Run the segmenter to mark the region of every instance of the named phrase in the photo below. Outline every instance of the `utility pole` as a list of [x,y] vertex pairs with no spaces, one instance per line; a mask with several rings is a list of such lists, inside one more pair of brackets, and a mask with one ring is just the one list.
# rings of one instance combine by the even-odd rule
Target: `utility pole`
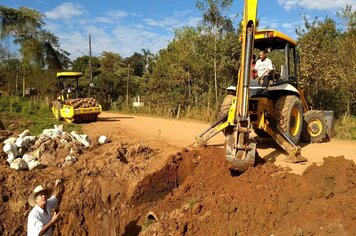
[[127,83],[126,98],[127,108],[129,108],[129,85],[130,71],[130,64],[128,64],[128,74]]
[[22,88],[23,88],[22,92],[22,96],[25,97],[26,82],[26,76],[27,75],[23,74]]
[[91,42],[91,34],[89,34],[89,73],[90,79],[89,94],[91,97],[92,93],[93,80],[92,75],[92,57]]
[[22,96],[25,97],[26,81],[26,63],[24,59],[25,57],[26,59],[26,53],[25,51],[24,56],[22,60],[21,71],[23,72],[22,75]]

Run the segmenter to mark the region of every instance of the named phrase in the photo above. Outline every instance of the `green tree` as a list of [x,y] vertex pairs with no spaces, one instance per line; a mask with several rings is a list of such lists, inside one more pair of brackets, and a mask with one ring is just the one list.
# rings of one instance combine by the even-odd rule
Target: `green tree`
[[[89,80],[90,77],[89,72],[90,74],[89,61],[89,56],[81,56],[74,59],[74,60],[72,64],[72,69],[73,71],[82,72],[85,78]],[[99,75],[99,66],[100,68],[99,58],[97,57],[92,57],[91,61],[93,77]]]
[[152,65],[153,65],[155,60],[155,56],[150,50],[142,49],[143,58],[144,62],[144,73],[148,72],[152,72]]
[[21,60],[20,66],[16,65],[17,66],[7,67],[13,72],[7,74],[8,80],[16,81],[16,85],[8,89],[11,93],[12,88],[16,88],[16,94],[17,92],[19,80],[22,80],[22,90],[25,91],[25,89],[34,86],[40,89],[42,93],[49,91],[53,84],[54,80],[50,80],[47,78],[53,78],[56,71],[66,68],[70,65],[69,53],[59,48],[59,40],[55,35],[43,29],[44,24],[43,19],[43,15],[38,11],[24,7],[17,8],[11,8],[3,6],[0,6],[0,38],[3,39],[7,38],[13,40],[13,43],[19,45],[20,48]]
[[0,26],[1,32],[0,36],[2,39],[9,36],[14,37],[14,44],[19,44],[21,48],[20,51],[22,55],[24,63],[30,63],[39,67],[40,68],[48,67],[50,69],[63,69],[64,66],[68,66],[70,61],[68,57],[69,54],[63,50],[59,49],[59,41],[57,37],[51,33],[43,29],[44,24],[43,19],[43,15],[38,11],[24,7],[21,7],[17,9],[0,6]]
[[334,20],[327,18],[323,20],[316,19],[311,22],[305,19],[304,29],[298,27],[297,32],[299,35],[299,50],[301,58],[301,71],[302,77],[301,84],[305,87],[314,108],[321,109],[333,110],[336,116],[356,114],[356,96],[355,92],[356,74],[356,42],[355,44],[356,37],[354,27],[351,27],[355,18],[355,13],[348,7],[343,10],[339,16],[343,16],[347,23],[343,29],[338,29]]
[[132,56],[125,58],[124,62],[128,67],[129,63],[130,65],[133,69],[133,75],[142,77],[145,71],[145,59],[143,55],[139,53],[135,52]]
[[[160,103],[156,106],[164,110],[162,114],[178,117],[184,115],[189,117],[194,115],[194,111],[197,112],[206,111],[206,118],[211,118],[212,102],[216,100],[213,97],[213,77],[214,71],[213,60],[213,50],[208,50],[213,48],[213,41],[209,40],[210,36],[205,34],[201,27],[185,27],[175,31],[175,37],[168,45],[166,49],[161,50],[157,55],[156,60],[152,68],[152,73],[148,74],[147,85],[144,87],[147,92],[150,104]],[[220,77],[218,88],[218,94],[225,93],[226,86],[236,82],[236,78],[240,52],[237,42],[237,35],[233,32],[228,32],[218,41],[219,55],[219,65],[216,69]]]
[[218,42],[222,37],[225,32],[233,31],[232,21],[227,17],[227,15],[232,4],[232,0],[206,0],[202,1],[197,1],[197,8],[203,12],[203,18],[202,25],[207,34],[211,36],[213,40],[213,50],[214,76],[215,98],[216,108],[218,104],[218,77],[217,73],[218,69],[217,70],[218,64]]
[[356,11],[352,10],[352,6],[348,5],[336,15],[343,21],[346,29],[341,35],[337,43],[339,62],[340,66],[338,72],[340,79],[340,86],[343,92],[346,99],[346,110],[343,115],[356,115]]

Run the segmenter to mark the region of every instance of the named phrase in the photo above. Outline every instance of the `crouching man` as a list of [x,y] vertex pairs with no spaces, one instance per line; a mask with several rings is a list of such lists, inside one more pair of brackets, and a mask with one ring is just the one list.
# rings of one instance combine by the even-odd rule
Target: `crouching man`
[[227,115],[231,106],[233,98],[237,97],[236,96],[236,87],[234,86],[230,86],[226,88],[227,94],[222,103],[220,107],[219,118],[224,116]]
[[59,213],[55,212],[51,218],[51,212],[58,204],[58,198],[57,198],[60,193],[60,180],[57,180],[55,184],[52,196],[48,200],[49,193],[50,193],[49,189],[44,188],[40,185],[36,187],[29,197],[28,202],[33,208],[30,213],[28,218],[27,233],[28,236],[38,236],[42,235],[47,236],[52,236],[52,227],[59,218]]

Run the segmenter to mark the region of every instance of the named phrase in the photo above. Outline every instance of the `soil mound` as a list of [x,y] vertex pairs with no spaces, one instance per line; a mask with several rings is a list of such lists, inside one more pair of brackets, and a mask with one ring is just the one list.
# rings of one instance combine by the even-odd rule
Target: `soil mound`
[[356,188],[356,168],[354,163],[341,157],[327,157],[323,166],[313,165],[306,170],[302,176],[288,173],[288,169],[281,169],[269,163],[253,168],[242,174],[229,172],[227,163],[223,159],[223,149],[205,149],[188,156],[193,164],[192,172],[187,177],[179,186],[154,207],[150,209],[158,217],[157,222],[147,227],[152,221],[146,220],[142,226],[142,235],[285,235],[352,235],[356,230],[355,218],[356,212],[355,204]]
[[83,154],[73,165],[62,168],[54,166],[30,172],[21,172],[11,169],[0,161],[0,235],[23,235],[26,231],[26,220],[31,207],[26,203],[28,195],[38,183],[50,187],[56,178],[61,178],[66,186],[59,209],[61,217],[54,230],[54,235],[273,235],[352,235],[356,230],[355,218],[356,168],[354,163],[341,157],[327,157],[323,166],[310,166],[302,176],[289,173],[287,168],[282,169],[268,163],[250,169],[242,174],[231,171],[224,158],[223,150],[218,148],[209,148],[194,150],[183,150],[175,155],[167,156],[159,150],[153,149],[142,143],[119,143],[113,142],[102,146],[98,146]]

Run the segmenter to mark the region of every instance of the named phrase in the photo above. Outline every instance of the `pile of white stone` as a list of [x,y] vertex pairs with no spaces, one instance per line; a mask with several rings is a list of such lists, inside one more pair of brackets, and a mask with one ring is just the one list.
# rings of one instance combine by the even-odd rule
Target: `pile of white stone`
[[[90,141],[88,136],[84,134],[80,135],[73,131],[70,133],[63,131],[63,125],[54,125],[54,129],[46,129],[38,136],[32,136],[29,130],[25,130],[17,137],[11,137],[5,140],[3,150],[8,155],[7,161],[10,165],[11,168],[18,170],[33,170],[43,168],[43,164],[41,162],[41,157],[51,144],[56,142],[71,147],[68,152],[68,155],[64,158],[62,166],[66,166],[77,161],[76,155],[78,155],[78,145],[82,148],[86,148],[90,146]],[[109,140],[104,136],[99,136],[99,144],[104,144]]]

